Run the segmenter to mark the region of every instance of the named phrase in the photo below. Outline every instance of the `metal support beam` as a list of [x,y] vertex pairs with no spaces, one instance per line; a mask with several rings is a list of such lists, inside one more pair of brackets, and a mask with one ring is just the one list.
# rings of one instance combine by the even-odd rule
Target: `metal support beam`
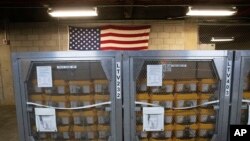
[[132,18],[133,12],[133,6],[135,2],[133,1],[135,0],[126,0],[123,2],[127,4],[128,5],[132,5],[130,6],[124,7],[124,16],[127,20],[128,19]]

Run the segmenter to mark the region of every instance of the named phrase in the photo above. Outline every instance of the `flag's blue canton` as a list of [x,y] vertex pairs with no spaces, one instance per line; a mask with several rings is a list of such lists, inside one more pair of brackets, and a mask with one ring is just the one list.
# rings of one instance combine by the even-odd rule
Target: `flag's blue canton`
[[100,48],[100,29],[98,28],[83,28],[73,27],[69,27],[69,49],[72,50],[99,50]]

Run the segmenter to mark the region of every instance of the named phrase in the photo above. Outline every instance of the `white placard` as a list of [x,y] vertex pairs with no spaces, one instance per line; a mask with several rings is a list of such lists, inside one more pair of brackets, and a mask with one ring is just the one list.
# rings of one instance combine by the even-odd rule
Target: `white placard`
[[143,131],[164,131],[164,108],[162,107],[143,107]]
[[57,132],[56,119],[55,109],[49,108],[35,108],[36,125],[37,131],[38,132]]
[[38,66],[36,67],[37,75],[37,81],[38,87],[53,87],[52,80],[52,70],[51,66]]
[[147,65],[147,86],[162,86],[162,69],[163,69],[162,65]]

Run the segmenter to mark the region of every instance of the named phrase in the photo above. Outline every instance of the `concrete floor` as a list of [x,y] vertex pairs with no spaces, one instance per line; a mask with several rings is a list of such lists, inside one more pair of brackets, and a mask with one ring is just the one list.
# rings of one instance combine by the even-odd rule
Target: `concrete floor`
[[16,113],[15,106],[0,106],[0,141],[18,141],[17,122],[16,117]]

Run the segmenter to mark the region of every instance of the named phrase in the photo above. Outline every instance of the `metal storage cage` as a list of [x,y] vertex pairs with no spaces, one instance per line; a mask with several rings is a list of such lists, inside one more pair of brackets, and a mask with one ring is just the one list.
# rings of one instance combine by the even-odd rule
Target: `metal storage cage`
[[[115,78],[115,74],[116,62],[120,62],[121,60],[120,54],[116,52],[104,52],[93,51],[89,52],[61,52],[39,53],[13,53],[13,64],[15,79],[15,85],[16,101],[18,124],[20,140],[23,141],[61,141],[65,140],[70,141],[122,141],[122,103],[121,99],[116,99]],[[35,125],[35,115],[34,108],[38,107],[38,104],[56,107],[56,118],[57,132],[38,132]],[[38,67],[51,67],[53,87],[38,87],[38,71]],[[76,107],[86,107],[79,109],[71,109]],[[102,103],[104,105],[94,105]],[[94,107],[87,107],[91,105]]]
[[234,68],[233,78],[232,99],[232,104],[231,113],[230,124],[240,124],[244,125],[249,124],[250,121],[248,119],[249,117],[248,106],[250,102],[250,51],[235,51]]
[[[182,141],[192,141],[196,140],[201,141],[207,141],[211,140],[222,141],[226,141],[227,137],[230,95],[230,90],[226,86],[230,85],[230,78],[232,66],[232,52],[222,51],[144,51],[142,52],[126,52],[123,61],[124,70],[123,74],[124,100],[124,140],[127,141]],[[164,127],[163,131],[152,132],[148,132],[143,129],[142,107],[157,106],[164,107],[165,112],[164,116]],[[148,67],[153,65],[160,65],[162,68],[162,86],[148,86],[147,83]]]

